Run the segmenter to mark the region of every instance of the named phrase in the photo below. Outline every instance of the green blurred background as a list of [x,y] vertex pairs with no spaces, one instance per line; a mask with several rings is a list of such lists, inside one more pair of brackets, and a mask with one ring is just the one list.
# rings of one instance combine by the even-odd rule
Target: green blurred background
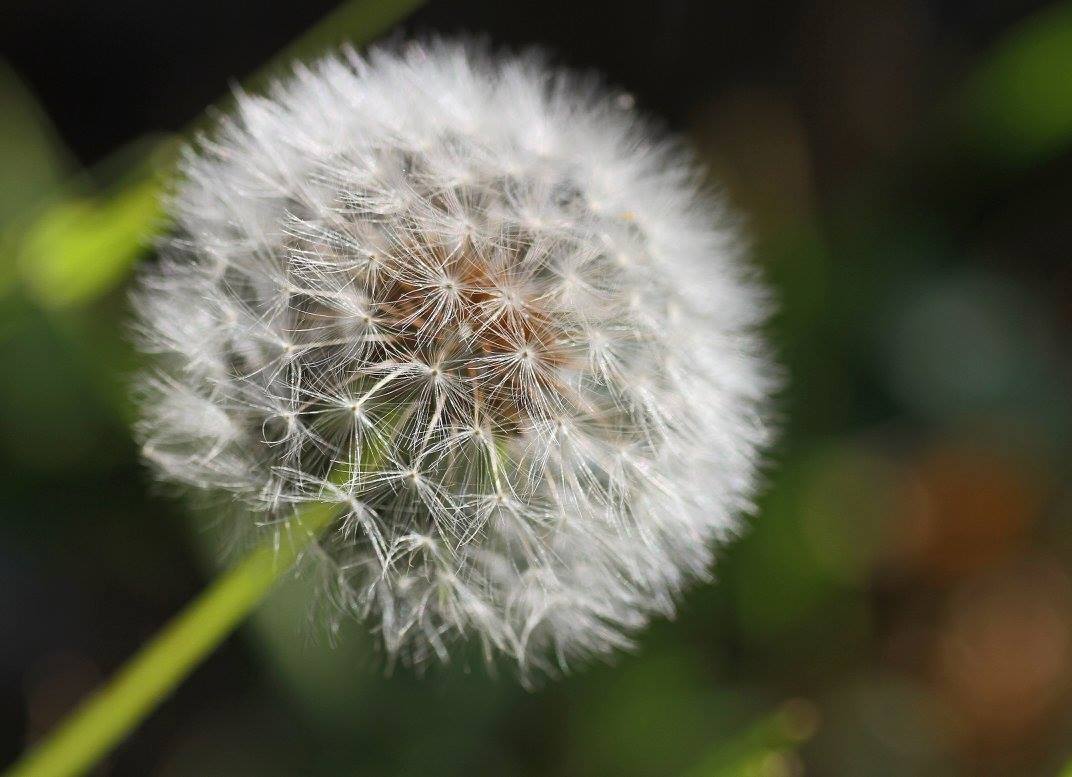
[[1057,775],[1072,756],[1072,494],[1069,483],[1072,298],[1072,4],[981,0],[974,2],[544,2],[535,7],[474,0],[423,5],[395,0],[249,4],[227,1],[86,4],[7,2],[0,33],[0,760],[9,763],[195,594],[221,563],[213,520],[153,485],[130,440],[126,383],[138,364],[125,336],[131,267],[153,259],[148,243],[176,145],[237,82],[255,88],[278,61],[337,41],[468,30],[505,44],[542,44],[563,64],[599,70],[695,145],[713,180],[744,215],[755,259],[776,289],[780,309],[769,328],[790,380],[778,404],[784,427],[760,513],[716,567],[718,581],[687,593],[676,621],[654,623],[631,654],[526,692],[504,666],[490,674],[475,654],[446,667],[384,672],[384,660],[360,626],[331,639],[311,621],[308,583],[290,580],[99,771],[110,775],[763,775]]

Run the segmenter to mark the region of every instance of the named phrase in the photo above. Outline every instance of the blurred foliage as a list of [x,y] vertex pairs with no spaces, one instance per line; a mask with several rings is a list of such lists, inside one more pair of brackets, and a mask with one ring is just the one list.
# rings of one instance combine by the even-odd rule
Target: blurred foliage
[[58,182],[73,165],[50,123],[32,95],[5,63],[0,62],[0,104],[5,120],[0,127],[0,163],[7,183],[13,184],[0,189],[0,221],[9,223],[34,204]]
[[91,300],[110,290],[123,280],[146,248],[154,230],[162,221],[161,187],[155,176],[145,176],[133,183],[124,183],[114,192],[90,198],[65,198],[55,205],[48,207],[30,226],[21,239],[21,251],[18,262],[31,294],[46,307],[64,307]]
[[[1072,498],[1067,479],[1072,424],[1067,200],[1072,129],[1072,3],[1060,1],[1018,22],[987,46],[954,45],[934,34],[916,5],[893,3],[820,10],[801,29],[795,61],[822,100],[772,78],[696,95],[687,131],[733,203],[748,214],[754,254],[779,297],[771,334],[790,379],[779,404],[785,430],[756,521],[721,557],[714,584],[691,591],[676,622],[653,624],[635,653],[526,693],[502,666],[490,677],[475,654],[458,666],[385,672],[373,638],[355,623],[325,634],[311,604],[317,580],[299,577],[276,589],[240,642],[208,665],[114,762],[115,774],[273,774],[766,775],[1056,775],[1072,750]],[[0,608],[21,625],[0,653],[0,667],[25,718],[7,728],[37,734],[105,668],[114,666],[217,566],[227,515],[206,510],[193,543],[178,504],[149,490],[127,437],[124,383],[137,361],[123,340],[125,280],[160,224],[157,197],[171,159],[169,139],[136,145],[103,167],[78,172],[40,108],[12,74],[0,68],[0,293],[0,360],[17,372],[0,383],[0,460],[9,469],[11,500],[0,508]],[[376,34],[413,4],[377,0],[346,4],[313,32],[302,55],[361,30]]]
[[790,774],[799,767],[793,752],[796,747],[813,735],[818,724],[817,712],[809,702],[789,701],[773,714],[753,725],[737,738],[723,742],[695,767],[685,772],[685,777],[777,777]]
[[1067,147],[1072,138],[1072,92],[1066,79],[1072,70],[1072,3],[1057,3],[1022,23],[1008,35],[982,63],[969,81],[966,96],[970,125],[995,156],[1022,165],[1052,155]]
[[15,250],[15,238],[10,227],[31,208],[61,180],[73,164],[36,101],[8,66],[0,60],[0,111],[6,118],[0,125],[0,167],[5,185],[0,187],[0,249],[4,260],[0,267],[0,293],[16,281],[17,269],[11,258]]

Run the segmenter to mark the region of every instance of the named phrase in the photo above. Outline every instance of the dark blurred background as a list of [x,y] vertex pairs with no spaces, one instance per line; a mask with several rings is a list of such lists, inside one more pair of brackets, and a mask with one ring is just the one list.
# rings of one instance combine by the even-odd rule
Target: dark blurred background
[[[488,2],[425,4],[389,34],[476,31],[501,44],[539,44],[568,66],[598,70],[695,145],[714,182],[745,216],[755,259],[776,289],[780,309],[769,330],[791,379],[780,401],[784,430],[761,509],[746,537],[725,551],[715,582],[688,592],[676,621],[657,623],[641,635],[636,652],[527,692],[505,670],[492,677],[477,659],[387,676],[371,639],[355,626],[333,646],[308,620],[308,583],[291,580],[99,769],[110,775],[800,775],[1057,775],[1072,755],[1072,495],[1069,485],[1072,294],[1072,2],[968,2]],[[218,565],[211,519],[154,488],[129,438],[124,384],[136,363],[124,336],[126,265],[110,266],[111,225],[145,217],[137,171],[228,94],[333,8],[333,3],[7,1],[0,26],[0,737],[0,763],[8,763],[199,591]],[[59,271],[86,275],[61,289]],[[58,245],[75,257],[57,270]]]

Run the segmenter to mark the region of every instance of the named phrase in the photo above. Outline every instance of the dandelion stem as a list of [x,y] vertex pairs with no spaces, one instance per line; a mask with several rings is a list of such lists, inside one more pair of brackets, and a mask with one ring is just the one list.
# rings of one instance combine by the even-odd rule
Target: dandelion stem
[[47,738],[33,747],[4,777],[64,777],[85,773],[139,724],[202,661],[238,626],[316,537],[322,533],[339,511],[336,504],[312,503],[299,510],[277,548],[270,541],[258,547],[231,569],[223,574],[146,644],[108,684],[92,695]]

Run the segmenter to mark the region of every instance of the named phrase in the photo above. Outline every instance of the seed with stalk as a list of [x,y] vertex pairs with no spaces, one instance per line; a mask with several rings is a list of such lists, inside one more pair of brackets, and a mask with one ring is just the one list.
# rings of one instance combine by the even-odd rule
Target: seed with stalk
[[631,636],[655,614],[670,615],[684,586],[710,574],[714,546],[730,537],[752,505],[760,459],[772,433],[765,410],[777,379],[757,329],[766,316],[766,293],[743,262],[737,230],[702,186],[693,159],[635,114],[630,97],[610,94],[597,80],[548,68],[539,55],[503,55],[465,42],[431,42],[333,55],[295,71],[263,97],[239,94],[236,111],[186,151],[169,209],[175,228],[162,244],[160,261],[143,272],[136,295],[138,339],[155,364],[139,381],[143,453],[163,479],[229,498],[241,507],[234,522],[264,540],[142,649],[115,678],[13,768],[8,777],[81,774],[123,737],[244,617],[299,554],[326,578],[333,620],[351,614],[372,625],[392,661],[445,660],[458,637],[478,640],[489,660],[506,654],[526,679],[631,645]]
[[337,505],[337,516],[317,541],[317,562],[330,582],[335,614],[351,613],[373,625],[390,657],[447,659],[455,637],[477,638],[489,657],[506,653],[526,674],[564,670],[578,659],[622,648],[653,613],[671,614],[682,586],[709,573],[713,544],[731,535],[754,495],[758,458],[771,433],[763,413],[773,375],[756,331],[766,309],[764,293],[741,262],[738,235],[702,187],[690,156],[652,131],[631,106],[590,79],[549,69],[537,55],[500,55],[466,44],[434,41],[359,55],[349,51],[298,69],[264,97],[240,95],[236,112],[187,152],[170,208],[176,226],[159,264],[144,273],[137,299],[141,343],[160,358],[141,386],[144,455],[165,479],[238,497],[262,532],[283,532],[294,510],[311,501]]

